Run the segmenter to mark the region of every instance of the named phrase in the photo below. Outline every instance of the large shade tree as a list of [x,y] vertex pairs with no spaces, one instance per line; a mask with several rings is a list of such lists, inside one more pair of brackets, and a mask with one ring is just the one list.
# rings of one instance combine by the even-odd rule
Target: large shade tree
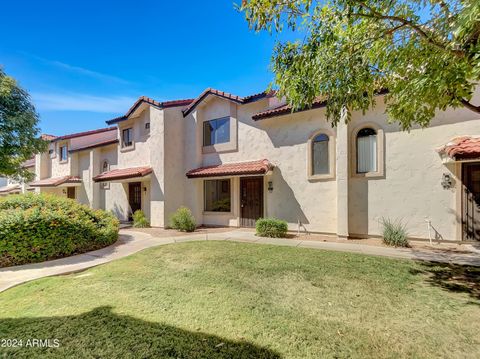
[[21,166],[23,163],[37,153],[44,151],[46,147],[46,143],[40,137],[40,130],[38,126],[39,119],[34,107],[27,92],[20,88],[14,79],[6,75],[4,71],[0,67],[0,176],[6,176],[16,178],[32,179],[32,174]]
[[376,94],[381,90],[389,90],[385,97],[389,118],[400,123],[405,130],[415,124],[427,127],[437,110],[444,110],[448,107],[463,107],[480,114],[480,103],[475,103],[472,97],[480,77],[480,0],[329,0],[323,1],[301,0],[244,0],[240,6],[251,28],[257,31],[281,32],[285,27],[298,32],[302,40],[280,42],[276,44],[272,58],[272,66],[280,96],[285,96],[294,109],[307,107],[320,98],[326,101],[326,115],[334,124],[342,118],[342,114],[357,110],[366,110],[374,105]]

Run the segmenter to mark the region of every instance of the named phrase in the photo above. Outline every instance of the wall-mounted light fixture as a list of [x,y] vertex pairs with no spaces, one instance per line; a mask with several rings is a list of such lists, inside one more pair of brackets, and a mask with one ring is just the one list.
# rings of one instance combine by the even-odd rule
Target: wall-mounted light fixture
[[67,194],[67,190],[65,189],[63,189],[62,192],[63,194]]
[[143,187],[144,192],[147,192],[147,187]]
[[273,183],[272,181],[268,181],[268,190],[271,194],[273,191]]
[[442,178],[441,184],[443,188],[444,189],[448,189],[452,188],[453,182],[450,174],[446,173],[443,173]]

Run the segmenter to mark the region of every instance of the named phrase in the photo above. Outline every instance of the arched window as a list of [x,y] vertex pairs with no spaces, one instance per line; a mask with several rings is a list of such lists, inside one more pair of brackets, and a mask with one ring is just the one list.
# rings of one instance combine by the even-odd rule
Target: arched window
[[378,155],[377,144],[377,132],[375,129],[367,127],[360,130],[357,134],[356,141],[357,173],[361,173],[376,172],[377,170]]
[[102,165],[102,173],[108,172],[109,170],[109,165],[108,161],[105,160]]
[[329,162],[329,136],[323,133],[319,133],[312,140],[311,148],[312,154],[312,159],[311,163],[312,167],[312,175],[322,175],[330,173]]

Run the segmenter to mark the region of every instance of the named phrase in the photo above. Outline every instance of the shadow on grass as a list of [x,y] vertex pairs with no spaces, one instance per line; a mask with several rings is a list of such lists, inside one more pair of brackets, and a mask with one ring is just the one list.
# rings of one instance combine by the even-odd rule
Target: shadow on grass
[[[31,358],[37,357],[60,358],[74,357],[79,358],[230,358],[281,358],[278,353],[247,342],[226,340],[220,337],[199,332],[193,332],[160,323],[149,322],[129,316],[119,315],[112,312],[111,307],[98,307],[91,311],[77,316],[26,318],[14,318],[0,319],[0,332],[3,339],[12,339],[23,340],[23,347],[15,348],[0,348],[0,357]],[[25,347],[28,339],[51,339],[50,344],[54,346],[53,339],[58,339],[60,344],[58,348]]]
[[[462,293],[466,293],[476,300],[480,300],[480,267],[466,266],[454,264],[431,262],[420,262],[420,269],[413,269],[410,271],[414,274],[422,274],[426,276],[426,281],[431,284],[452,292]],[[475,303],[480,305],[480,301]]]

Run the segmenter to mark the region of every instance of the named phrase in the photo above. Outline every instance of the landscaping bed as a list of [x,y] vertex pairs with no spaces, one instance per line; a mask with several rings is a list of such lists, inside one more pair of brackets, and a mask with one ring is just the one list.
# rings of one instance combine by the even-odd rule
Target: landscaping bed
[[94,250],[105,247],[115,242],[118,237],[119,223],[112,213],[100,210],[93,210],[72,200],[57,196],[42,194],[27,194],[6,197],[0,201],[0,267],[39,262],[68,256]]

